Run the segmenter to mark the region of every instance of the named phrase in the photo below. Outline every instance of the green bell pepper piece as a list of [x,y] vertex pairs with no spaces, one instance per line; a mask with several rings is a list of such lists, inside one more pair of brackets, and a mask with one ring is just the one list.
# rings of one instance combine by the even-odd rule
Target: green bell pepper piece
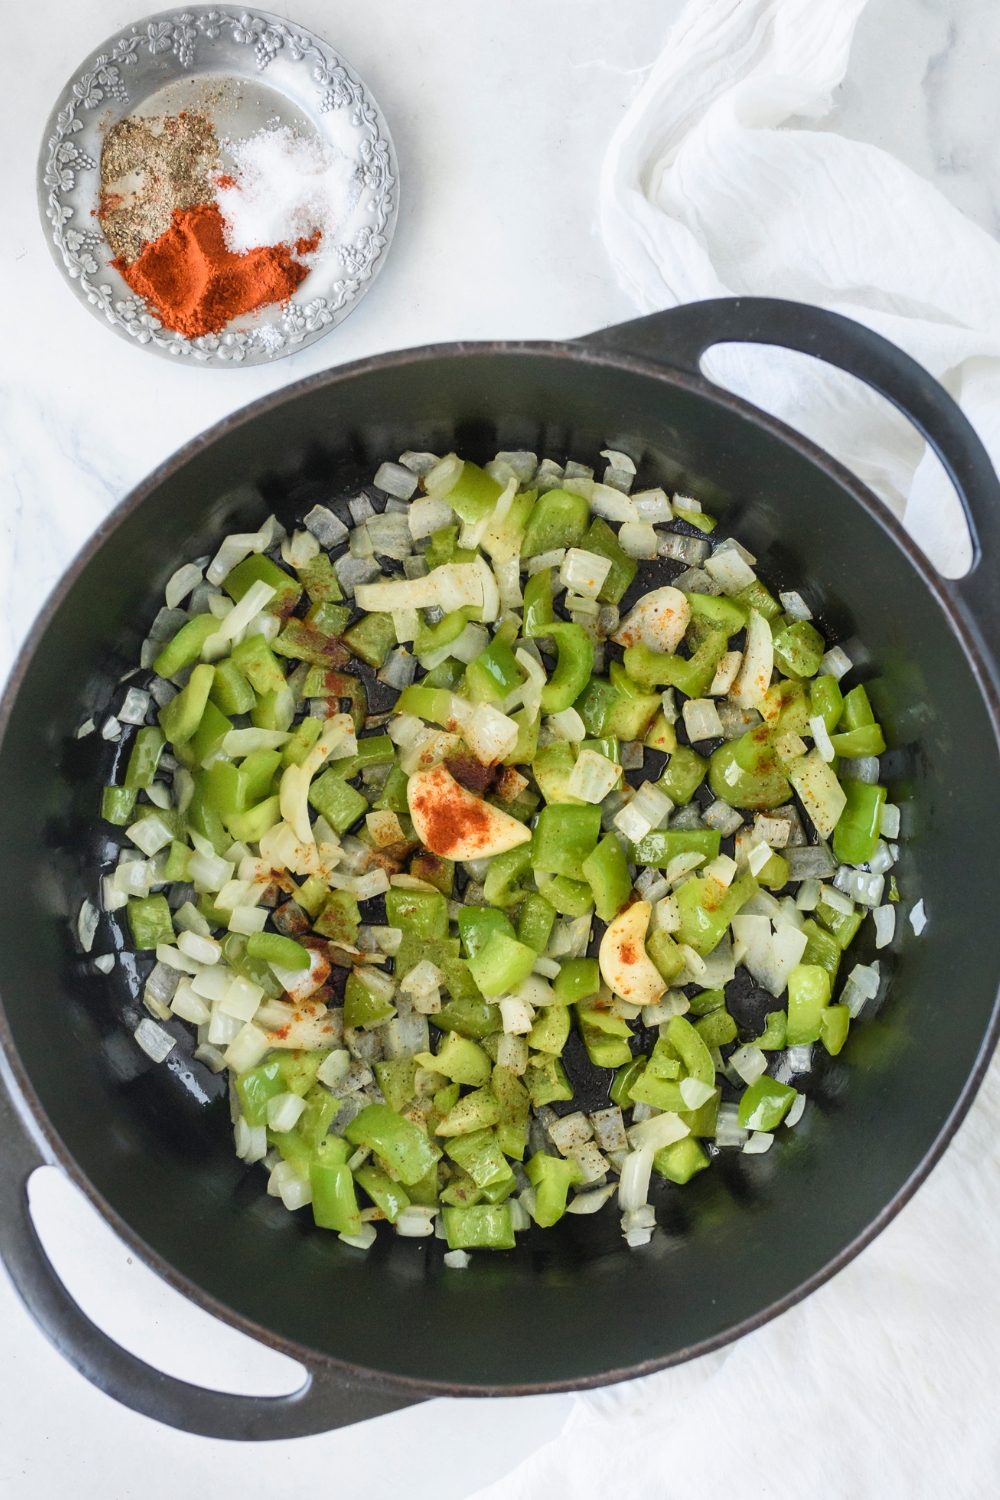
[[835,980],[839,969],[841,957],[841,949],[835,938],[810,917],[802,923],[802,931],[807,935],[807,944],[800,961],[808,965],[817,965],[824,968],[830,973],[831,983]]
[[880,755],[886,750],[886,742],[880,725],[873,723],[856,729],[832,735],[831,742],[836,755],[845,758],[857,758]]
[[738,1112],[738,1123],[743,1129],[772,1132],[783,1120],[796,1096],[796,1090],[764,1074],[749,1087],[741,1097]]
[[842,782],[847,801],[833,834],[833,850],[838,860],[845,864],[856,865],[867,863],[873,856],[879,837],[882,809],[886,801],[887,793],[884,787],[858,781],[852,778]]
[[565,1213],[569,1188],[580,1181],[583,1175],[578,1163],[571,1158],[563,1159],[539,1152],[526,1164],[525,1171],[535,1190],[535,1220],[541,1227],[552,1227]]
[[444,1146],[447,1155],[468,1173],[480,1188],[487,1188],[507,1181],[513,1174],[499,1147],[492,1128],[485,1128],[474,1132],[446,1140]]
[[826,649],[825,639],[809,621],[796,621],[774,636],[773,647],[775,665],[789,677],[808,678],[815,676]]
[[447,613],[436,626],[429,626],[423,623],[419,627],[413,645],[413,654],[419,658],[429,655],[443,647],[452,644],[463,634],[470,613],[463,608]]
[[516,660],[507,642],[499,636],[495,636],[491,643],[481,655],[467,667],[466,676],[465,696],[473,703],[500,703],[525,681],[525,673]]
[[342,1106],[342,1101],[336,1098],[320,1085],[315,1084],[304,1094],[305,1108],[295,1128],[305,1141],[313,1148],[317,1147],[326,1137],[333,1121]]
[[570,795],[566,789],[575,763],[575,757],[571,745],[564,741],[557,741],[536,752],[531,761],[531,771],[547,803],[574,806],[583,806],[583,800]]
[[[248,940],[246,936],[228,932],[221,941],[224,959],[236,973],[261,987],[264,992],[265,999],[278,999],[284,992],[282,986],[266,962],[251,957],[247,951]],[[228,923],[229,913],[222,915],[221,925]],[[203,907],[199,901],[199,911]]]
[[129,923],[135,948],[139,950],[154,949],[160,943],[173,944],[175,935],[169,906],[164,896],[158,894],[143,898],[129,897],[127,911]]
[[492,511],[503,492],[503,487],[480,467],[466,460],[456,483],[446,496],[448,503],[459,517],[468,524],[475,524]]
[[775,850],[764,865],[757,873],[758,884],[773,891],[780,891],[788,884],[790,877],[790,866],[788,861]]
[[767,726],[762,724],[739,739],[724,743],[713,752],[709,765],[709,782],[715,797],[735,807],[763,810],[783,805],[791,798],[791,788],[769,736]]
[[698,853],[704,855],[706,860],[711,860],[719,855],[721,836],[716,829],[657,829],[651,831],[637,844],[629,844],[629,858],[632,863],[658,868],[666,868],[675,857],[682,853]]
[[721,1098],[721,1090],[716,1088],[712,1096],[695,1111],[677,1111],[682,1122],[687,1125],[692,1136],[700,1138],[712,1138],[716,1135],[718,1111]]
[[537,1108],[553,1102],[573,1099],[574,1090],[567,1077],[564,1066],[558,1057],[547,1054],[535,1058],[527,1069],[524,1076],[524,1084],[528,1091],[532,1105]]
[[138,793],[125,787],[107,786],[102,789],[101,818],[117,826],[129,826],[134,820],[133,814]]
[[[310,715],[302,719],[281,751],[269,752],[278,756],[278,764],[284,767],[293,764],[301,766],[318,739],[323,729],[323,721]],[[338,762],[336,768],[341,775],[342,762]]]
[[449,1250],[466,1249],[483,1249],[506,1250],[516,1248],[510,1208],[507,1204],[479,1204],[468,1207],[446,1207],[442,1212]]
[[625,1063],[631,1055],[628,1041],[622,1037],[609,1035],[606,1031],[581,1019],[580,1024],[580,1033],[589,1059],[595,1067],[614,1069]]
[[787,1015],[782,1009],[767,1013],[765,1030],[760,1037],[754,1039],[754,1045],[763,1050],[783,1050],[787,1044]]
[[267,694],[285,687],[286,683],[284,672],[264,637],[258,634],[248,638],[234,646],[231,658],[246,677],[257,694]]
[[544,953],[549,941],[556,917],[555,909],[543,896],[536,894],[529,894],[522,905],[518,916],[517,935],[518,940],[532,949],[538,954]]
[[217,633],[221,622],[211,613],[190,619],[162,650],[153,663],[153,668],[157,675],[163,678],[170,678],[186,667],[198,662],[206,639],[211,635]]
[[246,950],[248,957],[277,965],[281,968],[298,971],[310,969],[310,952],[294,940],[275,933],[261,932],[249,935]]
[[583,861],[595,850],[600,832],[601,812],[598,806],[586,805],[577,807],[563,804],[549,804],[539,814],[531,845],[533,867],[537,871],[581,879]]
[[479,1040],[502,1030],[502,1019],[498,1007],[480,999],[465,998],[457,999],[453,996],[442,1007],[435,1019],[436,1025],[470,1039]]
[[556,549],[581,546],[589,518],[589,504],[583,497],[564,490],[556,489],[546,492],[540,497],[529,516],[521,548],[522,560]]
[[393,1017],[395,1009],[390,1001],[372,991],[363,981],[358,971],[350,973],[346,984],[343,1016],[345,1028],[370,1029]]
[[637,562],[628,556],[621,547],[615,534],[602,518],[594,518],[580,545],[583,549],[611,560],[611,567],[598,595],[599,602],[617,605],[632,582],[637,571]]
[[389,1222],[394,1224],[400,1212],[410,1205],[411,1199],[401,1186],[395,1182],[381,1169],[369,1161],[364,1164],[355,1171],[355,1180],[369,1196],[374,1204],[384,1212]]
[[289,1090],[281,1057],[272,1055],[259,1065],[241,1074],[235,1079],[235,1086],[244,1118],[249,1126],[258,1127],[267,1124],[267,1104],[273,1098]]
[[573,706],[580,715],[589,734],[598,737],[603,736],[621,696],[619,689],[611,682],[599,677],[591,677]]
[[[343,597],[335,571],[327,555],[321,551],[316,557],[296,569],[300,580],[313,604],[306,617],[310,621],[316,607],[334,607]],[[334,616],[329,628],[324,624],[318,627],[331,635],[340,635],[351,611],[345,607]]]
[[558,876],[547,879],[543,875],[545,897],[560,915],[576,918],[582,917],[593,909],[593,895],[589,884],[562,876]]
[[343,639],[354,655],[376,669],[381,669],[390,651],[396,644],[396,635],[391,614],[381,613],[372,613],[364,616],[360,621],[345,632]]
[[179,841],[173,840],[170,847],[170,852],[164,874],[164,878],[168,881],[186,882],[190,879],[189,866],[190,860],[193,850]]
[[[455,1032],[448,1032],[432,1063],[423,1063],[458,1084],[463,1084],[478,1088],[485,1086],[489,1082],[491,1074],[491,1063],[489,1057],[474,1041]],[[419,1058],[426,1058],[429,1054],[418,1054]]]
[[709,989],[696,994],[690,1001],[690,1014],[698,1016],[706,1015],[724,1006],[725,1002],[725,993],[723,989]]
[[[408,1104],[416,1097],[415,1076],[418,1065],[415,1057],[402,1057],[377,1061],[372,1066],[380,1089],[387,1103],[398,1112],[402,1112]],[[345,1026],[347,1024],[345,1002]]]
[[191,753],[197,765],[207,765],[221,753],[222,741],[233,728],[232,721],[208,698],[197,730],[190,740]]
[[230,656],[215,664],[215,675],[209,699],[226,715],[236,715],[250,713],[256,702],[256,696],[246,676]]
[[555,621],[551,587],[551,571],[547,568],[542,568],[528,579],[523,590],[523,634],[525,638],[543,637],[547,636],[549,628]]
[[283,616],[289,616],[302,595],[302,587],[299,583],[264,554],[253,553],[229,572],[222,585],[235,603],[239,602],[254,583],[261,581],[274,588],[276,593],[265,607],[265,612]]
[[514,941],[516,935],[513,926],[503,912],[489,907],[463,907],[458,916],[458,925],[464,951],[467,958],[474,958],[484,949],[493,935],[499,933]]
[[828,733],[832,734],[842,714],[844,700],[837,679],[830,675],[825,674],[814,679],[810,686],[810,694],[811,716],[821,716],[824,720]]
[[448,931],[447,901],[439,892],[400,889],[395,887],[386,893],[385,899],[388,924],[426,939],[447,939]]
[[710,1159],[692,1134],[656,1151],[653,1160],[653,1169],[666,1179],[680,1185],[687,1183],[695,1174],[710,1166]]
[[269,730],[286,731],[290,729],[294,716],[294,703],[291,692],[286,686],[260,695],[251,712],[251,724],[255,727]]
[[709,762],[688,747],[679,746],[670,755],[664,771],[656,785],[678,806],[687,805],[709,770]]
[[491,860],[484,885],[485,898],[491,905],[501,908],[508,908],[516,905],[525,898],[525,889],[518,884],[522,877],[528,876],[532,866],[531,844],[523,844],[512,850],[496,856]]
[[702,697],[707,693],[719,663],[728,648],[729,637],[724,629],[710,632],[692,656],[686,660],[677,655],[658,653],[641,642],[626,648],[624,655],[625,670],[632,679],[648,691],[657,686],[672,685],[689,697]]
[[337,833],[342,833],[364,813],[368,811],[369,804],[362,794],[350,786],[334,767],[330,767],[311,783],[308,798],[310,804],[324,816]]
[[734,596],[735,602],[746,608],[749,619],[750,610],[755,610],[769,621],[776,620],[782,613],[782,606],[758,579]]
[[528,1047],[534,1051],[560,1056],[570,1034],[570,1013],[567,1005],[553,1005],[545,1008],[538,1017],[527,1037]]
[[626,903],[631,893],[632,882],[620,843],[614,835],[608,834],[586,858],[580,868],[593,893],[597,916],[603,921],[610,921]]
[[147,788],[153,783],[161,755],[165,746],[165,738],[161,729],[154,726],[145,726],[138,729],[131,751],[122,788],[134,792]]
[[680,887],[675,894],[680,908],[680,927],[675,935],[677,942],[689,944],[703,958],[708,956],[720,942],[733,918],[758,889],[757,880],[749,873],[738,878],[722,894],[717,882],[695,876]]
[[548,633],[556,642],[558,657],[556,668],[542,690],[541,705],[544,713],[553,714],[570,707],[580,695],[592,673],[594,656],[593,642],[580,625],[572,623],[559,623],[550,627]]
[[815,909],[814,916],[832,935],[841,951],[846,950],[856,935],[864,916],[864,912],[858,911],[845,915],[821,901]]
[[648,1065],[630,1084],[630,1098],[633,1103],[644,1103],[662,1111],[678,1112],[686,1106],[678,1082],[658,1077]]
[[671,935],[663,930],[657,929],[646,939],[646,952],[666,984],[672,984],[680,975],[686,966],[685,958]]
[[[352,612],[350,606],[326,601],[318,601],[313,604],[304,617],[307,624],[328,637],[341,636],[347,626]],[[330,571],[336,588],[336,577],[331,567]],[[334,598],[341,598],[339,586]]]
[[[314,930],[322,936],[337,944],[353,946],[358,933],[361,917],[356,897],[351,892],[336,890],[329,894],[322,909],[315,917]],[[301,890],[298,900],[301,905]]]
[[464,1095],[453,1104],[436,1128],[435,1135],[446,1138],[445,1144],[447,1149],[448,1141],[486,1129],[489,1130],[500,1122],[500,1107],[489,1088],[480,1088]]
[[705,1044],[709,1049],[726,1045],[736,1039],[738,1030],[734,1017],[724,1008],[714,1009],[694,1022],[694,1027]]
[[326,1149],[325,1144],[317,1149],[317,1157],[309,1164],[309,1178],[312,1195],[312,1207],[314,1220],[317,1225],[347,1235],[357,1235],[362,1227],[352,1175],[346,1163],[328,1159],[339,1148],[333,1145]]
[[813,1042],[819,1039],[822,1010],[829,1004],[831,996],[831,981],[828,971],[818,966],[798,964],[791,972],[788,980],[787,1045],[794,1046]]
[[381,1158],[405,1186],[419,1182],[441,1156],[441,1149],[434,1143],[411,1121],[397,1114],[386,1104],[369,1104],[346,1127],[345,1136],[354,1145],[368,1148]]
[[552,983],[553,991],[559,1004],[565,1006],[576,1003],[598,993],[601,987],[601,980],[598,960],[590,958],[578,958],[564,961],[561,965],[559,973]]
[[701,1082],[714,1087],[715,1079],[715,1068],[708,1048],[694,1026],[682,1016],[673,1016],[668,1025],[666,1039],[679,1055],[689,1075]]
[[838,1055],[847,1039],[850,1023],[850,1012],[845,1005],[828,1005],[820,1014],[820,1038],[827,1052],[832,1056]]
[[631,1058],[617,1069],[610,1090],[610,1100],[624,1110],[631,1106],[631,1087],[647,1066],[647,1058],[642,1055]]
[[842,714],[836,726],[845,731],[851,731],[875,724],[876,720],[866,691],[863,685],[858,685],[843,698]]
[[691,637],[689,643],[694,650],[713,632],[725,630],[730,637],[746,627],[749,617],[749,610],[731,598],[689,592],[685,594],[690,607],[691,617],[688,633]]
[[167,740],[174,746],[188,742],[196,732],[203,716],[214,677],[214,666],[202,664],[193,669],[187,686],[172,699],[158,714],[159,723]]
[[231,814],[224,818],[226,826],[233,838],[246,843],[256,843],[271,829],[281,821],[280,797],[275,795],[244,811]]
[[491,936],[483,949],[468,961],[469,970],[483,994],[489,996],[504,995],[516,989],[532,972],[537,956],[534,950],[501,932],[496,932]]

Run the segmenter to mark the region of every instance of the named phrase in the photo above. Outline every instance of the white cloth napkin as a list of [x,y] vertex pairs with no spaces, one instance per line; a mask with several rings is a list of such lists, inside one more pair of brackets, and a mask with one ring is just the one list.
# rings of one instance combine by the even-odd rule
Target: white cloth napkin
[[[1000,1065],[995,1063],[967,1122],[925,1187],[882,1236],[826,1287],[769,1326],[716,1354],[658,1375],[579,1396],[562,1435],[475,1499],[686,1500],[723,1494],[772,1500],[977,1500],[998,1490],[1000,1454],[994,1408],[1000,1360]],[[908,350],[958,397],[996,460],[1000,460],[1000,247],[924,181],[878,148],[804,127],[823,116],[844,73],[862,0],[691,0],[609,147],[602,177],[602,230],[618,275],[643,311],[725,294],[774,295],[822,305],[856,318]],[[958,577],[968,565],[968,541],[960,511],[938,462],[903,419],[854,381],[805,357],[744,346],[727,346],[705,360],[705,373],[805,432],[848,465],[887,500],[942,571]]]
[[[996,461],[1000,461],[1000,246],[915,173],[875,146],[802,126],[822,118],[846,70],[853,30],[866,0],[691,0],[609,147],[601,181],[602,230],[617,274],[643,311],[729,294],[767,295],[814,303],[856,318],[911,353],[958,398]],[[959,577],[969,565],[968,540],[957,502],[936,458],[915,432],[882,398],[806,356],[730,345],[707,356],[704,372],[803,431],[844,462],[886,499],[943,573]]]

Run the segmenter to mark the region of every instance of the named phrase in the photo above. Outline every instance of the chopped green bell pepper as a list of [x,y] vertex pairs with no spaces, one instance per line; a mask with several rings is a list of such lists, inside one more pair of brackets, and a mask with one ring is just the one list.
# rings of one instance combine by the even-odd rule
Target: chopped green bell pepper
[[165,897],[158,894],[143,898],[129,898],[127,909],[129,923],[134,944],[137,950],[155,949],[159,943],[173,944],[175,935],[169,906]]
[[346,985],[343,1016],[345,1027],[357,1029],[370,1029],[392,1018],[396,1011],[390,1000],[370,989],[363,981],[358,970],[349,975]]
[[680,746],[669,755],[668,764],[656,785],[678,806],[687,805],[709,770],[709,762],[688,747]]
[[310,1163],[309,1173],[314,1221],[320,1227],[330,1229],[345,1235],[357,1235],[362,1227],[352,1174],[345,1161],[336,1160],[343,1150],[343,1144],[335,1137],[331,1137],[328,1145],[325,1141],[317,1149],[315,1159]]
[[686,959],[671,935],[662,929],[657,929],[647,937],[646,944],[647,955],[652,961],[666,984],[670,985],[678,978],[686,966]]
[[764,1074],[748,1087],[740,1100],[738,1112],[738,1123],[744,1129],[771,1132],[781,1123],[796,1098],[796,1090]]
[[601,980],[598,960],[590,958],[578,958],[562,961],[560,972],[553,981],[553,991],[560,1005],[570,1005],[598,993],[601,987]]
[[535,1190],[535,1204],[534,1217],[540,1226],[549,1227],[555,1224],[565,1213],[569,1188],[581,1180],[583,1175],[578,1163],[571,1158],[563,1159],[539,1152],[526,1164],[525,1171]]
[[560,1056],[570,1033],[570,1015],[568,1005],[553,1005],[547,1007],[540,1013],[527,1037],[528,1047],[534,1051]]
[[238,715],[250,712],[255,705],[256,695],[244,673],[230,656],[215,664],[215,675],[209,699],[226,715]]
[[505,1181],[512,1176],[511,1168],[499,1148],[492,1128],[485,1128],[474,1132],[446,1140],[444,1148],[448,1156],[466,1171],[480,1187],[487,1188]]
[[798,964],[791,972],[788,981],[788,1000],[787,1045],[794,1046],[814,1042],[820,1037],[822,1011],[829,1003],[831,995],[831,980],[827,970],[818,966]]
[[555,489],[546,492],[540,497],[529,516],[521,548],[522,560],[560,548],[578,547],[582,544],[589,518],[589,506],[586,499],[569,491]]
[[482,950],[468,961],[469,970],[483,994],[487,996],[504,995],[516,989],[532,972],[537,956],[533,949],[501,932],[494,932]]
[[603,921],[610,921],[627,901],[631,893],[632,883],[621,844],[613,834],[608,834],[584,860],[580,868],[593,893],[597,916]]
[[653,1160],[653,1169],[666,1179],[680,1185],[687,1183],[695,1174],[710,1166],[709,1157],[692,1134],[656,1151]]
[[528,1091],[533,1106],[537,1108],[553,1102],[572,1099],[574,1091],[567,1077],[564,1066],[558,1057],[547,1054],[535,1058],[527,1069],[524,1076],[524,1084]]
[[354,1174],[355,1180],[368,1195],[376,1206],[381,1209],[390,1223],[395,1223],[400,1212],[410,1205],[411,1199],[400,1185],[392,1180],[384,1171],[369,1161],[357,1169]]
[[835,910],[822,900],[816,907],[814,916],[833,936],[842,952],[846,950],[854,938],[866,913],[856,910],[848,915]]
[[246,950],[249,957],[276,964],[281,968],[298,971],[310,969],[310,952],[294,940],[275,933],[260,932],[249,935]]
[[593,667],[594,654],[593,643],[582,627],[574,623],[559,623],[549,627],[548,634],[555,640],[558,654],[557,666],[542,690],[541,703],[543,711],[548,714],[555,714],[571,706],[579,696],[590,678]]
[[210,613],[190,619],[163,649],[152,664],[157,675],[163,678],[173,677],[184,668],[198,662],[206,639],[211,635],[217,633],[221,622]]
[[[343,597],[335,571],[327,555],[321,551],[316,557],[296,569],[300,580],[314,606],[307,614],[307,619],[313,616],[315,607],[334,607]],[[328,627],[325,623],[318,627],[331,635],[340,635],[350,613],[350,609],[341,609]]]
[[830,675],[825,674],[814,679],[810,686],[811,716],[821,716],[824,720],[828,733],[832,734],[842,714],[844,700],[837,679]]
[[167,740],[174,746],[188,742],[196,732],[203,716],[213,681],[215,671],[214,666],[204,664],[194,667],[187,686],[158,712],[159,723]]
[[544,637],[548,635],[549,628],[555,621],[553,606],[551,584],[551,571],[547,568],[542,568],[528,579],[523,589],[523,634],[525,638]]
[[808,621],[799,620],[790,625],[774,636],[773,647],[775,665],[789,677],[808,678],[815,676],[826,649],[825,640],[818,630]]
[[765,1030],[760,1037],[754,1039],[754,1045],[763,1050],[783,1050],[787,1044],[787,1015],[782,1009],[767,1013]]
[[749,873],[736,879],[724,892],[715,881],[694,876],[677,890],[676,897],[680,910],[680,927],[675,935],[678,942],[688,944],[703,958],[707,957],[720,942],[733,918],[758,889],[757,880]]
[[333,765],[312,782],[308,796],[309,803],[324,816],[337,833],[342,833],[364,813],[368,811],[369,804],[362,794],[348,784]]
[[886,750],[886,742],[880,725],[873,723],[856,729],[832,735],[831,744],[836,755],[845,758],[858,758],[881,755]]
[[820,1038],[827,1052],[833,1056],[840,1052],[847,1038],[850,1024],[850,1012],[845,1005],[829,1005],[820,1014]]
[[675,857],[682,853],[698,853],[711,860],[717,857],[720,849],[721,835],[716,829],[653,829],[637,844],[629,844],[629,857],[631,862],[649,867],[666,868]]
[[165,746],[165,738],[161,729],[154,726],[145,726],[138,729],[131,751],[122,788],[134,792],[147,788],[153,783],[161,755]]
[[708,1049],[724,1046],[736,1039],[738,1030],[735,1020],[725,1008],[715,1009],[699,1018],[694,1024],[695,1029]]
[[400,889],[393,887],[385,896],[388,924],[426,939],[445,939],[448,934],[447,902],[439,892]]
[[594,518],[580,545],[583,549],[610,560],[611,567],[598,595],[599,602],[611,604],[618,604],[632,582],[637,571],[637,562],[626,554],[620,545],[617,536],[602,518]]
[[768,726],[762,723],[738,739],[724,743],[712,754],[709,770],[709,782],[715,797],[735,807],[763,810],[783,805],[791,798],[791,788],[773,744]]
[[254,553],[229,572],[222,586],[237,604],[255,582],[262,581],[275,589],[276,593],[265,607],[265,612],[283,616],[289,616],[303,593],[301,584],[282,569],[263,553]]
[[631,1106],[631,1087],[647,1066],[647,1058],[642,1055],[632,1057],[617,1069],[610,1090],[610,1100],[624,1110]]
[[525,898],[525,889],[518,883],[531,872],[532,864],[531,844],[522,844],[516,848],[496,856],[491,860],[484,885],[485,898],[493,907],[506,908],[515,906]]
[[371,613],[362,617],[360,621],[345,632],[343,638],[355,656],[378,670],[382,667],[389,652],[396,644],[396,635],[391,614],[381,613]]
[[847,801],[833,834],[833,850],[838,860],[845,864],[858,865],[866,863],[872,858],[879,839],[882,810],[886,801],[887,793],[884,787],[859,781],[852,778],[842,782]]
[[539,814],[531,845],[533,866],[536,871],[566,876],[576,880],[582,879],[582,863],[595,850],[600,832],[601,812],[598,806],[587,805],[578,807],[562,804],[549,804]]
[[107,786],[102,789],[101,818],[115,825],[124,827],[130,825],[134,820],[133,815],[138,793],[125,787]]
[[506,1250],[516,1248],[510,1208],[507,1204],[480,1204],[464,1208],[447,1206],[442,1212],[449,1250],[468,1249],[483,1249]]
[[544,953],[549,941],[556,917],[556,911],[543,896],[536,894],[529,894],[522,905],[518,916],[517,935],[518,940],[530,947],[538,954]]
[[456,483],[446,496],[448,503],[459,517],[468,524],[474,524],[482,519],[494,509],[503,491],[503,487],[480,467],[466,460]]
[[441,1156],[441,1149],[434,1143],[411,1121],[397,1114],[386,1104],[369,1104],[346,1127],[345,1136],[352,1144],[370,1149],[383,1160],[405,1186],[419,1182]]

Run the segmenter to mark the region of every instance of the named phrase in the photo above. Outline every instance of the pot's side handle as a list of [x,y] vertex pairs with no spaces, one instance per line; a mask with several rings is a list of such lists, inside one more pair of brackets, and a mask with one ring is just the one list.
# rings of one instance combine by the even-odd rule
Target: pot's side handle
[[700,358],[714,345],[731,342],[775,345],[809,354],[855,376],[889,400],[917,428],[936,453],[955,488],[967,520],[972,546],[972,566],[964,579],[949,582],[993,650],[1000,644],[1000,593],[993,582],[1000,564],[1000,484],[986,449],[968,419],[942,385],[917,362],[883,337],[852,319],[806,304],[770,298],[725,298],[690,303],[591,334],[580,342],[667,363],[700,375]]
[[67,1292],[46,1256],[31,1219],[27,1194],[28,1179],[37,1167],[51,1163],[43,1143],[36,1138],[15,1102],[19,1093],[0,1049],[0,1256],[15,1288],[37,1325],[59,1352],[96,1387],[130,1409],[172,1427],[201,1436],[241,1441],[287,1439],[320,1433],[402,1409],[426,1398],[362,1373],[350,1373],[319,1362],[310,1367],[306,1384],[289,1396],[273,1398],[242,1396],[207,1390],[164,1374],[121,1348],[86,1317]]

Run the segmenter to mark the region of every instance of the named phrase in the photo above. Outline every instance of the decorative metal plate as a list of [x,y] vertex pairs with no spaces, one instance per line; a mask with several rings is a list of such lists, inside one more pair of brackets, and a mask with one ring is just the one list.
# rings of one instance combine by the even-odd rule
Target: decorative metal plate
[[[39,160],[38,195],[45,231],[53,256],[77,297],[120,336],[153,353],[215,368],[267,363],[315,342],[346,317],[371,285],[387,254],[396,219],[398,170],[387,122],[362,80],[329,46],[312,33],[268,13],[213,9],[163,12],[130,27],[101,46],[66,86],[49,120]],[[113,255],[96,218],[100,187],[100,159],[105,130],[128,114],[160,115],[200,107],[212,118],[218,137],[247,137],[266,125],[290,125],[299,135],[319,136],[355,158],[362,189],[353,213],[338,233],[335,248],[319,259],[290,302],[236,318],[219,334],[191,339],[166,330],[110,263]]]

